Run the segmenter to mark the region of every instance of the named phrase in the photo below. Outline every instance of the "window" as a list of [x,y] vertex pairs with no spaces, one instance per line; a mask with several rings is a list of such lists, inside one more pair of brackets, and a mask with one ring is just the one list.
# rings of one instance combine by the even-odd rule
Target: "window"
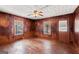
[[48,21],[47,21],[43,23],[43,30],[44,34],[46,34],[50,35],[51,33],[51,23]]
[[23,28],[24,24],[23,26],[23,21],[19,20],[14,20],[14,35],[19,35],[23,34]]
[[75,32],[79,32],[79,20],[75,20]]
[[66,32],[67,30],[67,20],[61,20],[63,21],[59,21],[59,31]]

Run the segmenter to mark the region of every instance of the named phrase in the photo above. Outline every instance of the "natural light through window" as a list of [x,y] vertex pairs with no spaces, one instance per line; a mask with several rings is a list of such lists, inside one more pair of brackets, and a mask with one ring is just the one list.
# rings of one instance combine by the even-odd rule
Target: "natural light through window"
[[23,21],[18,20],[14,20],[14,30],[15,34],[14,32],[15,35],[19,35],[23,34],[23,28],[24,24],[23,26]]
[[66,32],[67,32],[67,20],[62,20],[64,21],[59,21],[59,31]]
[[75,20],[75,32],[79,32],[79,20]]
[[51,33],[51,23],[47,21],[43,23],[43,30],[44,34],[50,35]]

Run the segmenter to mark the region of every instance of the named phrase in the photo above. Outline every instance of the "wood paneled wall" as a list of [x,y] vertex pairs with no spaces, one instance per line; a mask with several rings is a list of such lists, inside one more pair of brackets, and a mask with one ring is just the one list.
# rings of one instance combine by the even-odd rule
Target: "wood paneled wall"
[[[32,29],[31,31],[32,27],[31,29],[32,23],[33,22],[29,20],[21,17],[16,16],[12,16],[13,18],[11,19],[16,20],[20,20],[24,22],[24,26],[23,35],[13,35],[15,40],[20,39],[25,39],[31,37],[32,37]],[[13,22],[13,21],[12,20],[12,22]]]
[[[35,22],[36,26],[36,32],[35,33],[37,34],[34,34],[38,37],[45,38],[49,38],[53,40],[58,40],[62,42],[67,43],[72,42],[74,40],[73,35],[73,27],[74,15],[73,14],[69,14],[67,15],[63,15],[61,16],[48,18],[44,19],[38,20]],[[51,29],[52,27],[51,35],[45,35],[43,32],[43,23],[46,21],[50,21],[52,26]],[[59,32],[58,27],[59,29],[58,25],[59,27],[59,21],[62,20],[67,20],[68,22],[67,26],[68,24],[68,31],[66,32]]]
[[70,15],[65,15],[58,17],[59,21],[64,20],[68,21],[67,22],[67,28],[68,26],[67,32],[64,32],[58,31],[59,33],[58,37],[59,35],[59,40],[65,43],[71,43],[69,42],[73,43],[74,39],[73,34],[73,28],[74,16],[73,14],[68,14]]
[[75,29],[76,29],[75,26],[76,23],[75,22],[77,20],[79,20],[79,7],[78,7],[75,12],[75,17],[74,26],[74,34],[76,45],[78,45],[79,47],[79,32],[76,32]]
[[[54,40],[58,40],[65,43],[70,43],[71,41],[71,43],[75,41],[77,41],[75,42],[79,41],[79,33],[75,33],[74,30],[74,24],[75,20],[73,19],[78,19],[79,17],[79,12],[77,12],[70,14],[60,16],[47,18],[39,20],[33,21],[26,18],[21,17],[9,14],[0,12],[0,44],[2,44],[12,42],[20,39],[24,39],[34,37],[46,38]],[[23,35],[17,35],[15,36],[12,32],[12,25],[14,20],[20,20],[24,21],[24,31]],[[68,24],[68,31],[66,32],[59,32],[58,27],[59,29],[59,21],[62,20],[67,20],[68,22],[67,26]],[[47,35],[43,33],[43,24],[45,21],[49,21],[51,24],[51,35]]]
[[[19,39],[23,39],[22,38],[24,39],[32,37],[32,32],[31,28],[32,24],[32,21],[25,18],[13,15],[5,13],[0,12],[0,45],[3,44],[4,44],[15,41]],[[15,20],[20,20],[24,21],[24,34],[22,35],[17,35],[15,36],[12,32],[12,28],[14,19]]]
[[10,24],[8,20],[8,15],[4,14],[1,13],[0,16],[0,44],[3,43],[4,43],[8,42],[9,38],[9,26]]
[[[49,18],[45,19],[42,19],[35,22],[36,26],[36,30],[35,34],[37,37],[46,38],[50,38],[51,39],[52,38],[56,40],[57,38],[57,27],[58,19],[56,18]],[[45,35],[43,32],[43,23],[46,21],[50,21],[51,25],[51,33],[53,34],[49,35]]]

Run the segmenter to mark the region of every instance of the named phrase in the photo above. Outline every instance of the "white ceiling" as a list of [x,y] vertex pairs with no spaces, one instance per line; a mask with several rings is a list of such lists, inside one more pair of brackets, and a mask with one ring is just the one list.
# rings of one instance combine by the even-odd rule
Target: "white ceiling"
[[67,14],[75,12],[74,11],[77,7],[77,5],[50,5],[47,7],[42,9],[43,13],[44,16],[42,16],[34,17],[33,15],[29,16],[27,15],[32,14],[33,11],[40,8],[45,7],[45,5],[0,5],[0,11],[6,12],[9,13],[16,15],[21,16],[32,19],[40,19],[50,17],[62,15]]

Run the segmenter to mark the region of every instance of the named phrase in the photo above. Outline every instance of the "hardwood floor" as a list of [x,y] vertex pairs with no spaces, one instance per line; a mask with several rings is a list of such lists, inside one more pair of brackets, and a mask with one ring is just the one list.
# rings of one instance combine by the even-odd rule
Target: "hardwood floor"
[[0,54],[65,54],[72,53],[76,53],[76,50],[75,52],[74,47],[66,44],[55,41],[49,39],[45,39],[35,38],[33,39],[25,39],[14,42],[6,45],[1,45],[0,48]]

